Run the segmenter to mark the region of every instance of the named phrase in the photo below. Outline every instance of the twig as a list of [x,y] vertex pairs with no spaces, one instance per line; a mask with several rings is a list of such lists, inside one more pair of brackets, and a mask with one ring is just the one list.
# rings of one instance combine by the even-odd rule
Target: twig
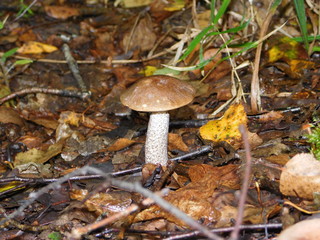
[[[261,56],[262,48],[262,42],[260,42],[256,49],[255,58],[251,83],[251,109],[253,113],[256,113],[261,110],[261,98],[260,94],[259,73],[259,69]],[[269,9],[269,11],[264,21],[260,31],[259,38],[260,40],[264,38],[267,32],[268,28],[269,25],[275,12],[276,8],[277,7],[273,6]]]
[[0,98],[0,105],[1,105],[7,101],[11,100],[17,97],[29,94],[38,93],[43,93],[48,94],[59,95],[65,97],[74,97],[79,98],[84,100],[88,98],[89,97],[88,93],[84,93],[82,92],[65,90],[55,89],[42,88],[36,87],[32,87],[34,88],[29,88],[14,92],[2,98]]
[[13,20],[15,21],[19,19],[28,11],[29,11],[29,10],[37,1],[38,0],[34,0],[30,5],[23,10],[23,12],[20,12],[22,13]]
[[73,75],[77,81],[78,84],[82,93],[89,93],[85,84],[82,77],[81,77],[76,60],[74,59],[72,55],[69,47],[67,44],[63,44],[63,51],[66,59],[68,63],[68,65]]
[[[16,177],[12,177],[4,178],[0,179],[0,183],[17,182],[22,182],[30,184],[47,184],[56,182],[60,179],[58,178],[30,178],[22,177],[14,176]],[[97,174],[93,174],[91,175],[73,176],[68,179],[68,181],[80,181],[94,179],[100,179],[105,177]],[[141,171],[141,167],[138,167],[134,168],[110,173],[111,176],[116,177],[134,173],[139,172]]]
[[237,218],[236,221],[234,228],[230,236],[230,240],[237,240],[239,235],[240,227],[242,223],[245,204],[245,203],[247,196],[248,189],[250,184],[251,172],[251,152],[249,143],[248,138],[247,130],[245,126],[241,124],[239,127],[239,129],[241,133],[244,144],[246,156],[245,170],[244,174],[243,183],[241,189],[241,193],[239,201]]
[[[283,228],[281,223],[272,223],[270,224],[264,224],[246,225],[242,225],[239,227],[241,231],[242,230],[247,230],[264,229],[268,228],[273,229]],[[173,240],[191,238],[199,235],[199,232],[197,231],[193,231],[193,232],[182,234],[180,234],[166,238],[163,238],[163,240]],[[227,227],[223,228],[218,228],[211,230],[211,232],[216,233],[230,232],[234,230],[235,227]]]
[[183,155],[173,158],[169,159],[172,161],[178,161],[194,157],[204,153],[208,153],[208,152],[212,151],[212,147],[208,145],[203,147],[202,147],[192,152],[187,153]]

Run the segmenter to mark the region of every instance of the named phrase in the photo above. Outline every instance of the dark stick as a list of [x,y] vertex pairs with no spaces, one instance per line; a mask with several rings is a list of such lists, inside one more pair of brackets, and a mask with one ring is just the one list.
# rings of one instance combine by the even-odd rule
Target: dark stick
[[17,97],[29,94],[38,93],[52,94],[56,95],[60,95],[64,97],[74,97],[79,98],[84,100],[85,99],[89,97],[88,93],[83,93],[75,91],[63,90],[55,89],[51,89],[34,87],[33,88],[29,88],[15,92],[6,96],[2,98],[0,98],[0,105],[1,105],[7,101],[11,100]]

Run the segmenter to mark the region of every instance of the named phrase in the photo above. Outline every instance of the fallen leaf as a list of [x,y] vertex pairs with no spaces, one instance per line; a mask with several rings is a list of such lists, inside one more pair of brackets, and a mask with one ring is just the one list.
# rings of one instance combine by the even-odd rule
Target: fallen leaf
[[0,108],[0,122],[3,123],[12,123],[16,124],[20,126],[23,126],[25,124],[23,119],[20,116],[14,109],[2,106]]
[[288,196],[292,196],[309,199],[314,199],[314,193],[319,192],[320,186],[320,161],[317,161],[312,154],[305,153],[301,153],[296,155],[287,162],[281,174],[280,181],[280,190],[282,194]]
[[277,111],[271,111],[260,115],[258,119],[259,122],[266,122],[278,120],[283,119],[284,117],[282,113]]
[[33,54],[50,53],[55,51],[59,49],[58,48],[52,45],[50,45],[34,41],[29,41],[22,45],[17,51],[18,53],[25,54]]
[[127,8],[141,7],[149,5],[152,1],[153,0],[121,0],[121,3],[122,7]]
[[74,200],[83,201],[86,207],[89,211],[93,211],[98,213],[99,215],[104,214],[107,216],[113,213],[121,212],[126,208],[132,203],[131,194],[126,192],[115,192],[105,193],[103,192],[92,195],[89,194],[88,190],[82,189],[73,189],[70,193],[70,198]]
[[133,140],[132,140],[125,138],[120,138],[116,140],[112,145],[107,148],[108,151],[118,151],[130,146],[131,145],[136,142]]
[[[164,199],[184,212],[196,220],[203,220],[206,224],[213,223],[219,220],[221,213],[215,209],[214,205],[212,204],[210,200],[217,187],[222,185],[239,188],[239,178],[235,171],[238,167],[234,165],[219,167],[214,167],[205,164],[201,164],[190,168],[189,173],[191,183],[173,192],[170,192]],[[156,205],[154,205],[136,215],[134,222],[150,220],[157,218],[164,218],[182,227],[187,227],[185,223],[181,219],[177,219],[170,214],[169,214]]]
[[226,111],[221,119],[209,121],[209,122],[200,128],[200,135],[203,139],[208,140],[215,142],[225,141],[233,145],[241,141],[241,134],[238,128],[240,124],[247,125],[247,116],[245,112],[242,104],[235,104],[230,106],[228,110]]
[[64,6],[56,6],[52,5],[50,6],[46,6],[44,7],[45,11],[47,14],[49,16],[56,19],[60,19],[64,20],[70,17],[77,16],[80,14],[79,10],[75,8]]
[[49,146],[46,150],[42,150],[34,148],[31,149],[25,152],[21,152],[17,154],[14,160],[14,166],[25,164],[32,162],[37,164],[41,164],[44,163],[53,157],[61,153],[61,152],[63,145],[63,144],[59,142]]
[[189,150],[188,146],[184,143],[182,138],[179,134],[169,133],[168,136],[168,147],[170,151],[174,149],[186,152],[189,151]]
[[152,49],[157,39],[157,37],[152,27],[152,23],[150,19],[148,18],[144,18],[139,21],[139,22],[134,30],[133,34],[131,29],[125,33],[122,42],[123,49],[133,50],[134,49],[139,49],[142,51],[147,51]]

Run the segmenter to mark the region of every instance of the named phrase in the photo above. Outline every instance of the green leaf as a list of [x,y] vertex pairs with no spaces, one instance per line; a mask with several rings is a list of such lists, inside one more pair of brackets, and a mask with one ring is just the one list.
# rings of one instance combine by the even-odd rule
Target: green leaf
[[49,234],[48,233],[48,238],[51,240],[61,240],[62,239],[62,235],[58,232],[53,232]]
[[34,62],[30,59],[25,59],[21,60],[17,60],[14,64],[15,65],[23,65],[28,64]]
[[1,60],[3,63],[7,61],[5,60],[9,57],[13,55],[17,52],[18,48],[14,48],[10,50],[6,52],[5,52],[1,58]]
[[158,69],[152,74],[155,75],[166,75],[168,74],[177,75],[181,72],[179,71],[168,68],[161,68],[163,69]]

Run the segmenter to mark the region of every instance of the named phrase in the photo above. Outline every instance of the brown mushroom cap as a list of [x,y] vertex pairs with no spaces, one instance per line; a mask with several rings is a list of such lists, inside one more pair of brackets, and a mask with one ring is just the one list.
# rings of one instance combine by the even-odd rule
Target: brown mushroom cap
[[134,84],[130,87],[121,95],[120,99],[123,105],[127,106],[132,109],[137,111],[150,112],[155,112],[166,111],[178,108],[188,104],[193,100],[195,93],[195,89],[191,85],[176,78],[164,75],[156,75],[143,78]]

